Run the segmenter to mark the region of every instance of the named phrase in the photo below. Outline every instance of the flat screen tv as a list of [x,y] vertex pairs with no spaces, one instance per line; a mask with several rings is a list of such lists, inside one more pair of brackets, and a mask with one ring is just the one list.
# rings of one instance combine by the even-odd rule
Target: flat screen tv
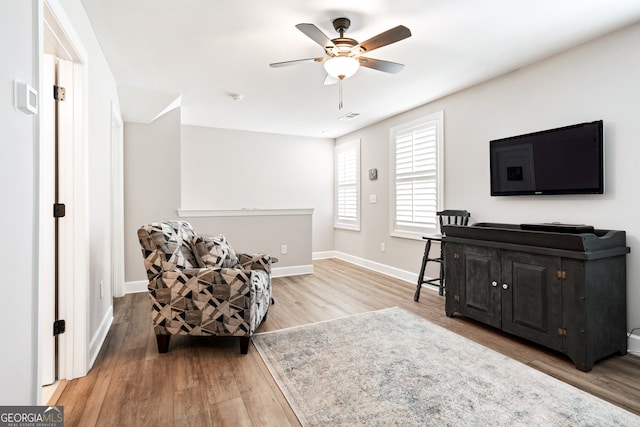
[[489,141],[490,143],[490,160],[491,196],[524,195],[591,194],[604,194],[604,166],[603,121],[601,120]]

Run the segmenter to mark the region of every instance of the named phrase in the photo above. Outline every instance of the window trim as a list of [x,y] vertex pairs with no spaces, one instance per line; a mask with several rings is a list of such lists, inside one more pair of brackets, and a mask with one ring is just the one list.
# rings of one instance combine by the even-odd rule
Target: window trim
[[[361,169],[361,140],[358,138],[341,144],[335,145],[334,150],[334,228],[356,231],[360,231],[361,205],[361,179],[360,175]],[[339,187],[340,183],[338,181],[339,177],[338,156],[340,152],[348,151],[349,150],[355,150],[356,158],[355,184],[356,194],[356,219],[353,221],[344,221],[339,218]]]
[[428,126],[433,122],[436,128],[436,141],[435,145],[436,155],[436,171],[435,175],[436,183],[436,211],[442,210],[443,178],[444,174],[443,165],[444,123],[444,112],[440,111],[420,118],[391,128],[389,135],[390,193],[390,236],[396,237],[419,240],[426,234],[438,233],[437,219],[434,212],[434,227],[420,227],[416,226],[413,230],[403,227],[398,227],[396,220],[396,135],[401,132],[414,128],[422,126]]

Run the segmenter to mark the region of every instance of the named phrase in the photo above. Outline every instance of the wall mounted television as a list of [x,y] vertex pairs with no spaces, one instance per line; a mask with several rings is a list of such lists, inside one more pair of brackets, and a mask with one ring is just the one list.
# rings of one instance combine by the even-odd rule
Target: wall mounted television
[[499,139],[490,141],[491,196],[524,195],[591,194],[604,194],[604,164],[603,121],[601,120]]

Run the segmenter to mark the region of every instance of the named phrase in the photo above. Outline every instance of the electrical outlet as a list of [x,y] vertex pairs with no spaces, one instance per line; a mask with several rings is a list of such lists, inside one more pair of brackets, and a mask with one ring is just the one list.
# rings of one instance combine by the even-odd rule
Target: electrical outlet
[[383,242],[382,241],[380,248],[381,252],[385,252],[386,250],[386,244]]
[[286,254],[288,253],[288,249],[287,245],[281,245],[281,254]]
[[103,281],[100,281],[99,285],[100,295],[100,299],[102,299],[104,295],[104,285]]

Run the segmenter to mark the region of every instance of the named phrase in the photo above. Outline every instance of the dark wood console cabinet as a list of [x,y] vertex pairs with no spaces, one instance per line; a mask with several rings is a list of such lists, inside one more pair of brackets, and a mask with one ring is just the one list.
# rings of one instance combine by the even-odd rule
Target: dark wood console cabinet
[[626,324],[626,255],[629,251],[624,231],[596,230],[592,233],[577,233],[538,231],[511,224],[480,223],[470,227],[444,226],[444,245],[446,300],[445,310],[448,317],[458,313],[566,354],[581,371],[590,371],[597,360],[616,353],[625,354],[627,349]]

